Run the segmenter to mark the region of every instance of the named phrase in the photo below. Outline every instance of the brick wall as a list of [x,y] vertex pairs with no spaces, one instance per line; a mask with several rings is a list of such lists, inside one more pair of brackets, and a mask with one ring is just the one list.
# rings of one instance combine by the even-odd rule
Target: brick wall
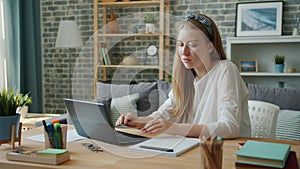
[[[65,108],[63,102],[63,98],[70,97],[71,91],[69,81],[71,76],[72,97],[80,99],[92,99],[93,89],[93,73],[91,72],[93,65],[90,58],[92,55],[93,29],[93,0],[41,0],[41,16],[42,44],[43,78],[44,96],[43,105],[45,113],[65,113]],[[171,0],[171,14],[176,16],[183,17],[186,9],[197,9],[211,17],[219,27],[225,48],[225,43],[226,37],[231,37],[235,35],[235,31],[236,3],[248,1],[242,0]],[[82,38],[85,43],[84,48],[60,49],[55,48],[55,43],[60,20],[74,20],[78,23]],[[284,0],[283,28],[283,35],[291,35],[293,27],[292,20],[296,12],[300,13],[300,0]],[[136,74],[140,70],[133,70],[131,71],[120,71],[124,73],[118,78],[122,79],[132,75],[137,81],[146,81],[150,79],[157,79],[157,70],[144,70],[142,73]],[[150,12],[157,9],[157,7],[149,8],[134,8],[114,9],[116,14],[122,18],[133,13],[146,12]],[[120,46],[135,42],[137,44],[131,51],[139,50],[147,46],[153,39],[130,39],[122,41]],[[110,52],[113,62],[120,62],[119,54],[126,55],[131,52],[130,50],[120,52],[120,48],[117,48]],[[72,74],[69,76],[69,55],[71,66]],[[150,62],[155,62],[155,58],[151,58]],[[102,14],[100,9],[99,13],[100,19]],[[111,71],[109,77],[114,77]],[[126,26],[126,23],[122,23],[121,26]],[[140,58],[145,57],[141,53]],[[174,39],[172,42],[174,47]],[[139,31],[142,31],[142,26]]]

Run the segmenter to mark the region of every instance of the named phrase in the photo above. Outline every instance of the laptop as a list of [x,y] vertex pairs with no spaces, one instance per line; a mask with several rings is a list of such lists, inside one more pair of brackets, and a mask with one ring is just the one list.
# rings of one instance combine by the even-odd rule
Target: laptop
[[85,101],[70,99],[65,98],[64,101],[65,105],[73,123],[76,130],[79,135],[100,141],[116,145],[129,145],[139,143],[148,139],[150,139],[146,137],[140,136],[122,132],[115,130],[114,125],[109,117],[108,113],[105,109],[105,105],[102,103]]

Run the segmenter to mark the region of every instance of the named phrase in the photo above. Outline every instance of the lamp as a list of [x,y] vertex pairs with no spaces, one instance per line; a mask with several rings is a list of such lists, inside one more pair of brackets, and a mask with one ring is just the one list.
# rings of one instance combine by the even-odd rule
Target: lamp
[[[61,21],[60,22],[57,37],[55,47],[58,48],[68,48],[69,50],[68,60],[69,74],[69,89],[71,90],[71,52],[70,48],[74,48],[82,46],[82,41],[80,33],[78,29],[78,26],[76,22],[71,20],[63,20]],[[70,99],[71,97],[71,91],[70,92]]]
[[67,20],[62,20],[59,25],[58,33],[55,47],[62,48],[73,48],[82,46],[82,42],[80,33],[78,29],[77,23],[75,21]]

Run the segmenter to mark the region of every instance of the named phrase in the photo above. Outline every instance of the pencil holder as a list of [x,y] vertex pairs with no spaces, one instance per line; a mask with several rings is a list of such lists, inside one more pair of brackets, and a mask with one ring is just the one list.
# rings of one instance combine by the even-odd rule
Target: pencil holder
[[49,138],[49,134],[44,130],[45,143],[45,147],[46,149],[49,148],[66,149],[66,145],[67,131],[67,125],[61,125],[61,139],[60,139],[54,135],[50,137]]
[[201,141],[200,144],[200,158],[201,162],[200,165],[200,169],[222,169],[223,151],[223,140],[222,140],[212,139],[214,140],[209,140]]

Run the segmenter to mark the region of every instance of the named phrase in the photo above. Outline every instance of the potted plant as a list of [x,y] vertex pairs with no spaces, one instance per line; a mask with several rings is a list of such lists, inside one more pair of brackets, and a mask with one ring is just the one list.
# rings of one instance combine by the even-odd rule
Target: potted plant
[[11,136],[11,129],[14,124],[16,127],[16,136],[14,137],[18,138],[18,132],[17,132],[19,129],[20,115],[17,111],[17,107],[22,107],[30,105],[32,103],[32,99],[33,98],[29,97],[29,93],[25,94],[25,95],[16,91],[12,89],[3,89],[0,93],[0,140],[10,140]]
[[143,20],[146,26],[146,33],[155,33],[155,24],[157,21],[155,17],[152,13],[149,13],[145,15]]
[[25,95],[21,93],[20,93],[16,96],[18,97],[17,100],[19,100],[19,106],[16,111],[17,111],[17,113],[21,115],[21,119],[26,118],[28,113],[28,106],[32,104],[32,99],[29,95],[29,93],[25,94]]
[[274,57],[275,65],[275,72],[278,73],[282,73],[284,69],[285,56],[283,55],[276,54]]

